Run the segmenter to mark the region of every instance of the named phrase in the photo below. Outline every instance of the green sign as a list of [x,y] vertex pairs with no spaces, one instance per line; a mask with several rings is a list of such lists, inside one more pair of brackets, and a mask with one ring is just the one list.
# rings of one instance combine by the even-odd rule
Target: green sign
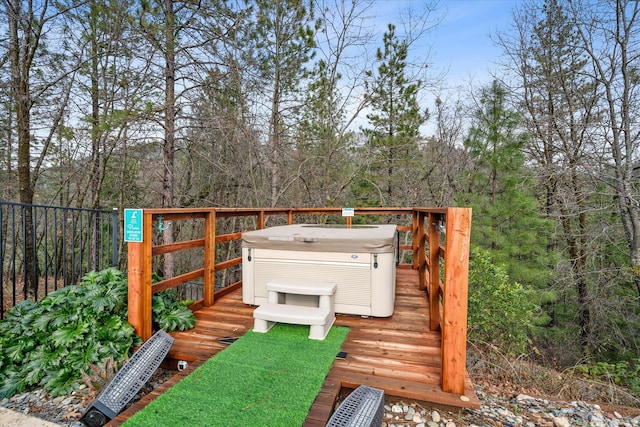
[[124,238],[125,242],[143,242],[143,209],[124,209]]

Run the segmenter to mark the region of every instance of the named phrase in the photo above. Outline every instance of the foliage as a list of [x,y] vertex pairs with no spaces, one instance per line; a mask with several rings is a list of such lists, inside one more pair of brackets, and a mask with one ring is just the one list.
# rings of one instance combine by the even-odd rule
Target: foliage
[[611,382],[617,385],[621,385],[629,388],[635,393],[640,393],[640,358],[630,361],[623,361],[616,363],[598,362],[594,363],[577,365],[574,370],[589,379]]
[[534,302],[535,292],[531,289],[517,282],[512,282],[503,267],[493,263],[489,252],[476,247],[472,247],[469,270],[468,325],[469,340],[473,342],[489,342],[501,349],[506,353],[515,355],[525,352],[527,347],[530,342],[529,335],[538,321],[539,306]]
[[195,318],[188,306],[193,303],[193,300],[179,300],[178,294],[172,290],[166,290],[155,295],[152,301],[152,309],[154,321],[158,323],[159,327],[164,330],[184,330],[193,328],[195,325]]
[[523,148],[527,140],[527,135],[517,132],[520,120],[518,114],[507,107],[507,90],[497,81],[481,90],[481,106],[476,112],[475,123],[465,143],[468,154],[475,162],[474,170],[469,175],[469,188],[460,201],[464,204],[470,204],[474,211],[474,225],[473,242],[487,249],[491,249],[495,259],[506,267],[508,274],[516,281],[532,285],[544,286],[549,280],[549,266],[553,261],[553,254],[549,252],[547,241],[550,233],[551,222],[543,219],[535,196],[530,190],[533,182],[526,168]]
[[369,127],[363,131],[367,139],[367,154],[371,156],[371,166],[368,175],[372,182],[380,182],[380,196],[383,200],[382,205],[394,206],[402,199],[411,204],[406,198],[412,191],[405,187],[411,180],[418,151],[418,141],[420,134],[420,126],[428,119],[428,113],[419,106],[418,98],[422,85],[421,81],[411,80],[407,74],[408,40],[399,40],[394,25],[390,24],[383,37],[383,47],[378,49],[376,57],[378,65],[376,71],[370,71],[366,74],[370,79],[365,86],[367,94],[366,100],[371,106],[374,112],[367,115]]
[[[127,284],[124,273],[114,268],[110,268],[97,272],[89,272],[78,285],[65,287],[50,294],[37,303],[28,300],[17,305],[7,313],[7,318],[0,323],[0,397],[7,397],[20,392],[31,386],[40,386],[46,391],[54,395],[66,394],[77,387],[83,372],[93,371],[92,365],[105,367],[110,359],[119,364],[130,355],[134,346],[141,344],[132,326],[127,323]],[[193,315],[174,294],[166,291],[154,297],[154,321],[168,329],[184,329],[192,327],[195,322]]]

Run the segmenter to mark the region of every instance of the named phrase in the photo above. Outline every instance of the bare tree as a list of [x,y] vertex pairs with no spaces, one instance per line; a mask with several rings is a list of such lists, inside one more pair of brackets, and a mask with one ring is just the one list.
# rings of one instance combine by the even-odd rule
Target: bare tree
[[267,130],[269,175],[270,186],[269,195],[269,205],[277,206],[280,199],[292,182],[287,177],[286,159],[290,150],[292,133],[290,128],[296,111],[301,106],[302,92],[300,82],[307,74],[307,66],[313,54],[315,25],[313,19],[314,14],[313,3],[307,0],[258,0],[256,13],[255,44],[255,56],[259,69],[259,79],[265,104],[265,114],[268,119]]
[[640,80],[638,72],[640,68],[640,2],[629,0],[603,1],[585,2],[581,0],[568,0],[571,17],[574,22],[581,44],[577,47],[588,56],[592,70],[592,77],[597,81],[603,102],[597,106],[603,114],[600,118],[601,128],[596,136],[603,144],[599,146],[601,182],[611,188],[616,196],[620,217],[625,233],[629,250],[630,272],[640,297],[640,195],[637,183],[638,178],[636,171],[640,147],[640,133],[635,122],[640,106]]
[[[76,66],[67,69],[63,55],[45,48],[46,35],[56,23],[57,18],[67,10],[61,10],[45,2],[14,0],[2,0],[2,12],[6,17],[8,25],[8,54],[10,66],[11,102],[13,109],[17,149],[18,194],[20,202],[28,205],[34,203],[34,189],[57,131],[61,123],[68,100]],[[33,259],[33,217],[30,209],[24,209],[25,237],[25,289],[32,291],[38,274],[36,265]],[[39,112],[35,118],[34,111]]]
[[[591,302],[588,279],[588,242],[590,238],[588,227],[590,212],[588,198],[595,184],[588,181],[592,171],[590,166],[594,160],[592,134],[596,117],[597,86],[592,78],[588,76],[588,61],[582,51],[576,48],[579,42],[574,24],[567,16],[568,11],[557,0],[548,0],[541,6],[535,3],[526,3],[515,12],[514,21],[516,28],[514,39],[510,40],[505,35],[498,37],[498,41],[514,64],[514,70],[519,78],[519,90],[521,106],[525,112],[527,128],[532,136],[528,147],[529,157],[539,165],[539,179],[543,187],[545,216],[558,222],[563,233],[556,233],[557,239],[549,241],[548,256],[553,260],[553,252],[560,248],[566,249],[570,266],[569,273],[578,296],[580,334],[580,346],[587,351],[591,332]],[[551,280],[550,289],[555,286]]]
[[340,205],[348,193],[349,185],[364,165],[356,156],[352,156],[350,151],[358,140],[349,128],[361,114],[366,105],[366,101],[361,92],[365,80],[368,63],[366,56],[368,52],[367,47],[373,39],[373,33],[367,23],[371,2],[337,0],[321,2],[317,7],[322,25],[316,33],[317,61],[310,75],[305,98],[297,124],[294,165],[296,171],[288,177],[297,179],[290,198],[309,206]]
[[464,137],[466,112],[467,108],[460,98],[447,98],[438,96],[435,101],[433,117],[435,122],[435,133],[420,144],[420,155],[421,163],[415,184],[421,187],[414,190],[420,195],[416,205],[423,206],[452,206],[456,204],[458,195],[463,193],[465,189],[465,178],[471,166],[469,158],[462,148]]

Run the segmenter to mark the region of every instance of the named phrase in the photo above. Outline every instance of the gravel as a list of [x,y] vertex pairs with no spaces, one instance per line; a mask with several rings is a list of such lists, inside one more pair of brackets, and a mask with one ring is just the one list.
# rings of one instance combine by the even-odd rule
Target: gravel
[[[431,407],[428,403],[403,400],[392,396],[386,396],[383,427],[439,427],[484,426],[562,427],[569,426],[620,427],[640,427],[640,411],[635,411],[631,408],[619,408],[615,410],[602,408],[598,405],[578,401],[566,402],[551,401],[522,394],[513,397],[490,395],[477,388],[476,392],[481,402],[481,409],[477,410],[462,409],[457,411],[447,411],[437,407]],[[93,397],[89,397],[86,388],[81,388],[69,396],[52,397],[38,389],[0,400],[0,406],[63,426],[74,427],[83,427],[79,419],[93,401]],[[132,402],[137,400],[170,378],[174,371],[159,369]]]
[[512,397],[489,395],[476,388],[481,404],[481,409],[477,410],[462,409],[454,412],[444,410],[416,402],[394,401],[393,396],[386,399],[383,427],[432,427],[487,426],[561,427],[570,426],[620,427],[633,427],[640,426],[640,412],[627,407],[629,414],[624,415],[615,410],[604,410],[600,405],[576,401],[568,402],[551,401],[522,394]]

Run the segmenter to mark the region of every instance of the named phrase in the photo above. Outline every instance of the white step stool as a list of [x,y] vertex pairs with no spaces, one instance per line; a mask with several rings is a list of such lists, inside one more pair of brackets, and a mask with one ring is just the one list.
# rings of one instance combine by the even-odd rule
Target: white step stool
[[[310,325],[309,339],[324,340],[335,321],[334,296],[338,285],[333,283],[295,279],[277,278],[270,281],[266,284],[268,295],[268,302],[254,309],[254,332],[266,333],[277,322],[284,323]],[[285,304],[285,294],[310,295],[315,295],[319,297],[318,307],[313,307]]]

